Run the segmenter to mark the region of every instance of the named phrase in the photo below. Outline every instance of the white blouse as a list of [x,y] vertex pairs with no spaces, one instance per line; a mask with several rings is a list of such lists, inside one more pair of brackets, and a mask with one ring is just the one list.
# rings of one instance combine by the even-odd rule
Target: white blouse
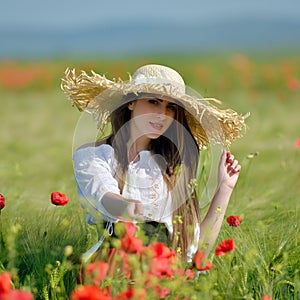
[[[172,217],[171,194],[167,187],[160,169],[157,163],[154,159],[150,151],[141,151],[139,154],[139,160],[135,162],[130,162],[128,168],[122,192],[120,190],[116,179],[118,162],[115,157],[113,148],[106,143],[96,147],[92,146],[78,149],[73,156],[75,177],[79,192],[82,206],[88,210],[87,222],[91,224],[98,222],[102,219],[112,222],[118,222],[117,218],[109,213],[103,206],[102,201],[104,194],[108,192],[121,195],[126,199],[140,200],[143,204],[143,215],[145,219],[158,222],[165,224],[170,234],[173,234]],[[196,224],[194,232],[194,242],[191,246],[188,252],[188,260],[191,260],[192,255],[197,251],[200,232],[199,224]]]

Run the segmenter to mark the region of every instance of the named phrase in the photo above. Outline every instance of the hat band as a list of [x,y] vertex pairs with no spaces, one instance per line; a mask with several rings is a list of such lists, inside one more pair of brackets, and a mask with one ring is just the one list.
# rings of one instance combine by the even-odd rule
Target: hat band
[[177,82],[170,80],[167,78],[160,78],[153,76],[149,76],[139,75],[132,79],[131,84],[135,86],[142,85],[160,85],[164,86],[165,84],[168,88],[168,91],[173,91],[172,95],[175,91],[176,96],[184,95],[185,93],[185,86]]

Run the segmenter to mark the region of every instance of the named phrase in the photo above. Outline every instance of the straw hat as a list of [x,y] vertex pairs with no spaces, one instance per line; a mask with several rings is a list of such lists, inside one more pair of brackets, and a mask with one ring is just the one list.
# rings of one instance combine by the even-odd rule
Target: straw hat
[[92,114],[96,122],[99,129],[103,129],[110,121],[110,116],[113,111],[122,105],[140,97],[138,96],[148,94],[158,97],[165,97],[173,99],[176,103],[184,107],[187,120],[192,133],[201,149],[207,147],[209,143],[213,143],[222,144],[227,147],[237,138],[241,137],[246,127],[244,120],[246,116],[239,115],[238,113],[230,109],[222,110],[211,104],[212,102],[220,104],[221,102],[213,98],[203,98],[198,93],[186,86],[180,74],[168,67],[164,66],[151,64],[139,67],[128,81],[116,80],[109,80],[103,75],[99,75],[92,71],[92,77],[83,71],[78,75],[72,70],[68,68],[65,72],[65,76],[62,80],[61,87],[66,94],[72,105],[77,107],[80,111],[86,111]]

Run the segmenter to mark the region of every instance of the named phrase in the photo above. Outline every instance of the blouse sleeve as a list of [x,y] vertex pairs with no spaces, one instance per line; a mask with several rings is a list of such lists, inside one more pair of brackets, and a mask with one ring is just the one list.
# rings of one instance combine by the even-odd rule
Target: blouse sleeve
[[[93,218],[100,213],[102,217],[108,221],[116,222],[118,220],[108,212],[104,207],[101,201],[105,193],[109,192],[121,195],[118,187],[118,183],[114,176],[114,152],[112,147],[108,145],[102,145],[97,147],[91,147],[81,148],[76,151],[73,156],[75,178],[77,183],[79,194],[84,197],[81,201],[84,208],[86,208]],[[83,204],[83,200],[85,200]]]

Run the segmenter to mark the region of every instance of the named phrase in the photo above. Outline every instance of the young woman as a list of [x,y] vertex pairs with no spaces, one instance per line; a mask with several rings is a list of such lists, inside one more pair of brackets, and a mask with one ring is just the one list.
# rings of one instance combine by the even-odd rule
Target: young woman
[[189,261],[199,247],[208,255],[216,241],[231,194],[236,184],[241,168],[238,162],[229,151],[224,150],[221,156],[218,171],[218,184],[206,216],[200,221],[199,203],[195,190],[200,150],[214,143],[222,144],[226,147],[239,136],[245,127],[244,118],[231,110],[221,110],[210,104],[214,99],[204,99],[196,95],[188,95],[184,81],[178,73],[170,68],[158,65],[146,65],[137,70],[128,82],[111,81],[95,73],[90,78],[84,71],[77,77],[74,71],[67,70],[61,86],[74,105],[80,109],[90,112],[96,121],[100,130],[105,136],[99,141],[79,148],[73,155],[75,175],[79,191],[85,200],[83,204],[89,213],[87,221],[94,224],[104,219],[107,230],[111,236],[114,222],[131,220],[139,224],[144,230],[150,241],[154,240],[163,241],[177,250],[180,249],[183,257]]

